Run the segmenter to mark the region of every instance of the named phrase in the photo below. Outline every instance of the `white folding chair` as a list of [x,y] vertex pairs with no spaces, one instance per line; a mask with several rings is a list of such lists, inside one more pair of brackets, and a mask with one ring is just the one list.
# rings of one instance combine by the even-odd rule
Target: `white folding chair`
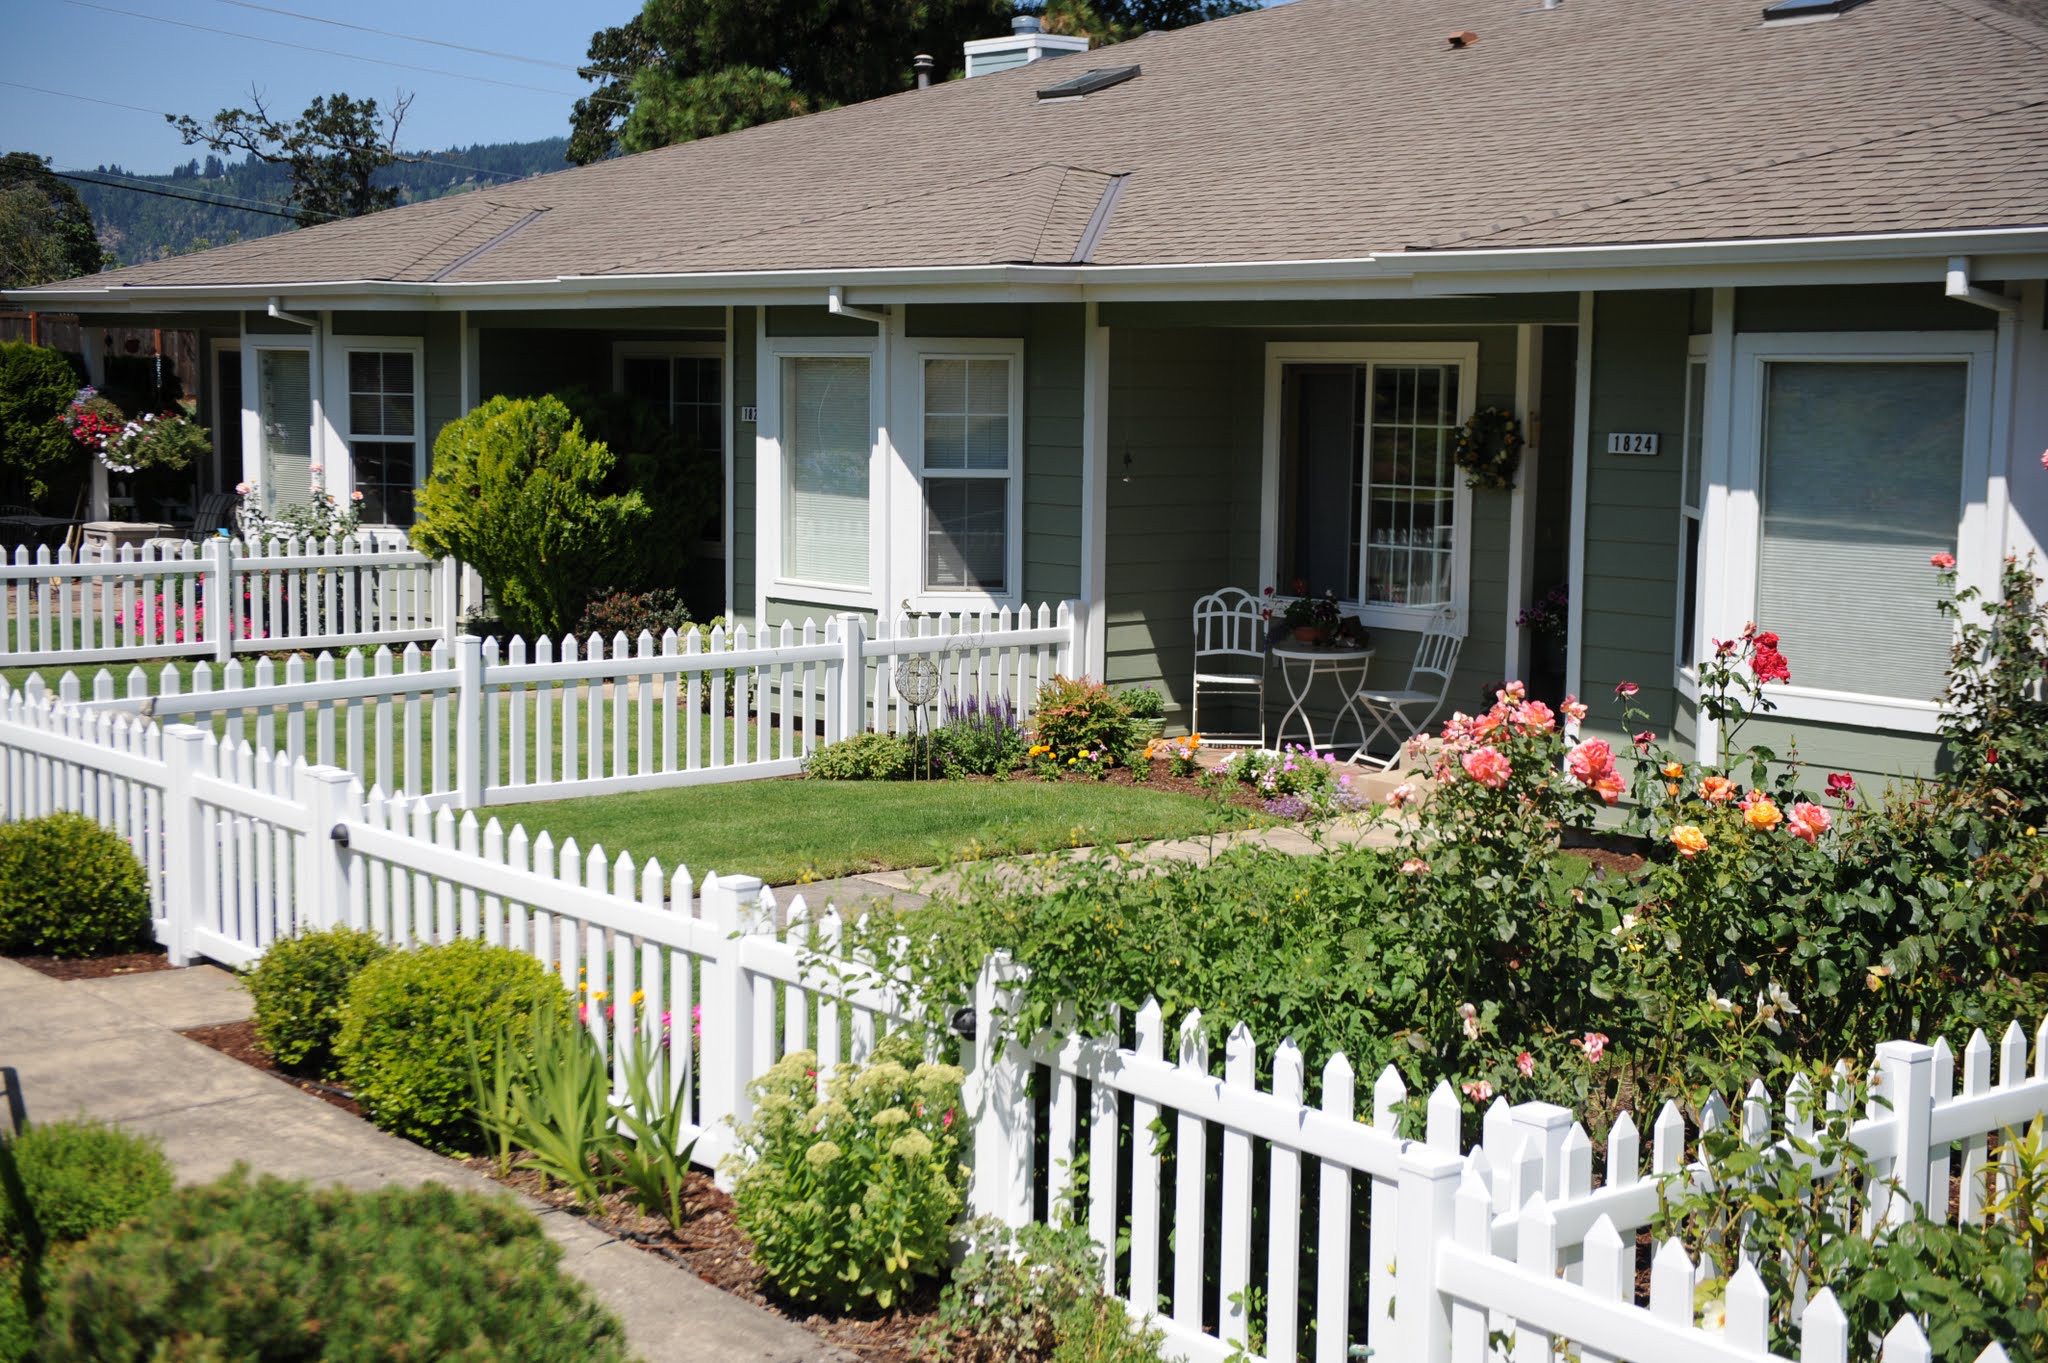
[[1223,588],[1197,600],[1192,614],[1195,640],[1191,729],[1207,738],[1251,740],[1252,733],[1210,735],[1201,725],[1200,708],[1204,690],[1254,695],[1259,719],[1258,742],[1263,746],[1265,738],[1265,636],[1267,627],[1259,598],[1240,588]]
[[[1424,730],[1441,707],[1448,691],[1463,639],[1455,633],[1456,612],[1447,607],[1434,616],[1419,641],[1404,690],[1381,692],[1362,691],[1355,701],[1372,719],[1376,726],[1361,745],[1355,759],[1362,764],[1370,761],[1385,770],[1392,767],[1409,741]],[[1371,757],[1368,749],[1383,735],[1393,735],[1397,741],[1392,754],[1383,759]]]

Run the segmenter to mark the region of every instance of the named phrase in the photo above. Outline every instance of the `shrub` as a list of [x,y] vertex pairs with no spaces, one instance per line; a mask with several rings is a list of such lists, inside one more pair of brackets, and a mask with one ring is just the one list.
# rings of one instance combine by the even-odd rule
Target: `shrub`
[[869,1305],[887,1308],[903,1297],[917,1277],[938,1273],[946,1262],[948,1231],[963,1204],[959,1160],[960,1069],[927,1063],[906,1067],[916,1052],[892,1037],[864,1068],[841,1064],[828,1081],[825,1101],[818,1101],[816,1058],[811,1051],[792,1052],[750,1085],[755,1113],[739,1132],[737,1152],[724,1165],[734,1178],[735,1219],[754,1241],[756,1260],[779,1291],[795,1301],[847,1308]]
[[805,759],[804,774],[814,779],[835,780],[890,780],[903,778],[908,774],[912,760],[912,750],[909,742],[895,735],[867,731],[824,746]]
[[658,642],[667,631],[686,632],[691,624],[689,613],[679,593],[668,588],[634,591],[607,588],[597,592],[585,606],[574,630],[579,640],[587,640],[593,633],[602,637],[608,645],[621,633],[636,642],[642,633],[650,634]]
[[429,1185],[361,1193],[265,1178],[254,1182],[239,1170],[219,1182],[180,1191],[162,1203],[149,1222],[95,1243],[91,1254],[74,1256],[54,1274],[39,1356],[46,1363],[112,1359],[238,1359],[266,1363],[316,1359],[345,1363],[401,1358],[471,1361],[507,1359],[621,1363],[628,1357],[621,1325],[584,1287],[559,1272],[560,1253],[533,1216],[508,1199]]
[[570,1011],[569,995],[539,962],[521,952],[468,939],[390,954],[361,969],[349,986],[335,1048],[345,1082],[379,1125],[438,1149],[462,1149],[474,1143],[471,1119],[471,1050],[465,1029],[472,1029],[487,1065],[501,1041],[525,1049],[530,1046],[530,1020],[540,1009],[564,1018]]
[[1078,765],[1098,774],[1100,768],[1121,761],[1128,762],[1137,754],[1137,730],[1122,701],[1100,682],[1056,676],[1041,687],[1036,700],[1032,736],[1042,764],[1050,770],[1064,770]]
[[151,924],[146,874],[126,840],[89,818],[75,813],[57,813],[0,826],[0,952],[79,957],[136,949],[148,941]]
[[443,428],[436,441],[430,478],[420,492],[411,542],[427,554],[456,557],[476,568],[507,622],[528,635],[559,636],[576,622],[593,584],[609,574],[616,555],[629,549],[636,530],[647,522],[650,512],[638,492],[610,493],[603,490],[616,462],[605,445],[588,440],[560,400],[495,398]]
[[18,483],[30,501],[41,500],[50,492],[50,478],[68,459],[84,463],[81,450],[62,423],[81,382],[70,362],[56,350],[16,341],[0,341],[0,470]]
[[[33,1124],[7,1142],[32,1216],[46,1244],[63,1245],[139,1218],[172,1191],[171,1171],[157,1140],[94,1121],[79,1119]],[[10,1196],[0,1195],[0,1253],[19,1257],[33,1252],[32,1235],[22,1210]]]
[[1150,686],[1140,686],[1124,689],[1116,695],[1129,717],[1146,721],[1163,717],[1165,706],[1164,696],[1157,688]]
[[941,1295],[938,1312],[926,1335],[927,1354],[964,1363],[1157,1363],[1163,1338],[1157,1331],[1134,1331],[1121,1302],[1102,1293],[1100,1259],[1083,1226],[1031,1223],[1013,1232],[994,1218],[982,1218],[967,1228],[969,1247]]
[[984,700],[975,696],[956,702],[949,698],[944,706],[945,722],[929,734],[932,767],[950,779],[965,776],[1003,776],[1014,770],[1024,757],[1026,745],[1013,702],[999,696]]
[[[2048,817],[2048,698],[2041,681],[2048,672],[2048,604],[2041,601],[2041,582],[2029,561],[2004,563],[2000,592],[1991,599],[1974,586],[1938,600],[1945,614],[1959,622],[1944,702],[1942,730],[1955,771],[1953,784],[1994,812],[2006,812],[2032,826]],[[1951,567],[1941,571],[1942,587],[1952,591],[1956,571]]]
[[[1278,752],[1247,750],[1236,755],[1218,769],[1220,779],[1251,787],[1261,795],[1267,812],[1282,817],[1301,819],[1363,808],[1365,801],[1351,792],[1351,775],[1337,772],[1335,759],[1292,743]],[[1178,775],[1193,764],[1192,750],[1167,744]]]
[[632,588],[681,586],[687,579],[698,542],[708,534],[716,538],[723,491],[723,452],[720,444],[699,445],[692,430],[680,429],[665,406],[631,394],[600,392],[577,386],[556,393],[592,441],[603,443],[612,453],[616,462],[602,490],[612,493],[639,493],[661,533],[640,535],[620,547],[612,580]]
[[244,978],[254,1004],[254,1023],[257,1036],[279,1064],[286,1069],[324,1075],[334,1068],[334,1040],[342,1025],[343,1007],[350,985],[360,970],[389,953],[389,948],[373,933],[342,926],[281,939],[273,943]]

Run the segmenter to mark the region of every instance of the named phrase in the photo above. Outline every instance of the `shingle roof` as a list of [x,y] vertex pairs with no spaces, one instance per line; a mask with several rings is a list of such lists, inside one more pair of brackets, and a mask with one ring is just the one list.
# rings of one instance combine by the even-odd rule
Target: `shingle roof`
[[[1302,0],[1120,46],[485,190],[111,273],[94,284],[285,284],[331,280],[517,281],[587,275],[1072,262],[1113,178],[1129,176],[1084,263],[1109,265],[1339,259],[1386,251],[1649,242],[2048,225],[2048,31],[2035,0],[1874,0],[1827,22],[1763,25],[1757,0],[1569,0],[1547,11],[1531,0]],[[1039,101],[1036,88],[1087,69],[1135,62],[1142,76],[1081,100]],[[1476,44],[1452,51],[1445,36],[1458,27],[1478,32]]]

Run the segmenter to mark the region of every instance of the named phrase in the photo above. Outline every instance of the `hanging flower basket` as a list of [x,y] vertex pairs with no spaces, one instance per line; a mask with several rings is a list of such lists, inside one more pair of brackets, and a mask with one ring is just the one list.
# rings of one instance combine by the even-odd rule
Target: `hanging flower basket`
[[1459,430],[1453,454],[1454,462],[1467,472],[1469,488],[1511,489],[1514,484],[1524,440],[1515,416],[1509,409],[1490,406],[1476,410]]

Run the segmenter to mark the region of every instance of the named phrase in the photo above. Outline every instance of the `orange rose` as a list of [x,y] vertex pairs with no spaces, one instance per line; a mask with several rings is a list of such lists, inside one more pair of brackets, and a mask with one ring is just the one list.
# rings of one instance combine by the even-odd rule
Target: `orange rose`
[[1736,788],[1734,782],[1723,776],[1710,776],[1703,779],[1701,786],[1701,795],[1710,804],[1724,804],[1734,797]]
[[1689,859],[1708,847],[1708,840],[1700,828],[1694,825],[1687,824],[1676,826],[1671,832],[1670,839],[1681,855]]
[[1661,774],[1668,780],[1677,780],[1683,777],[1685,770],[1684,765],[1676,760],[1665,764],[1661,769]]
[[1752,828],[1762,832],[1768,832],[1777,827],[1783,820],[1782,812],[1768,797],[1756,799],[1744,811],[1744,819]]

